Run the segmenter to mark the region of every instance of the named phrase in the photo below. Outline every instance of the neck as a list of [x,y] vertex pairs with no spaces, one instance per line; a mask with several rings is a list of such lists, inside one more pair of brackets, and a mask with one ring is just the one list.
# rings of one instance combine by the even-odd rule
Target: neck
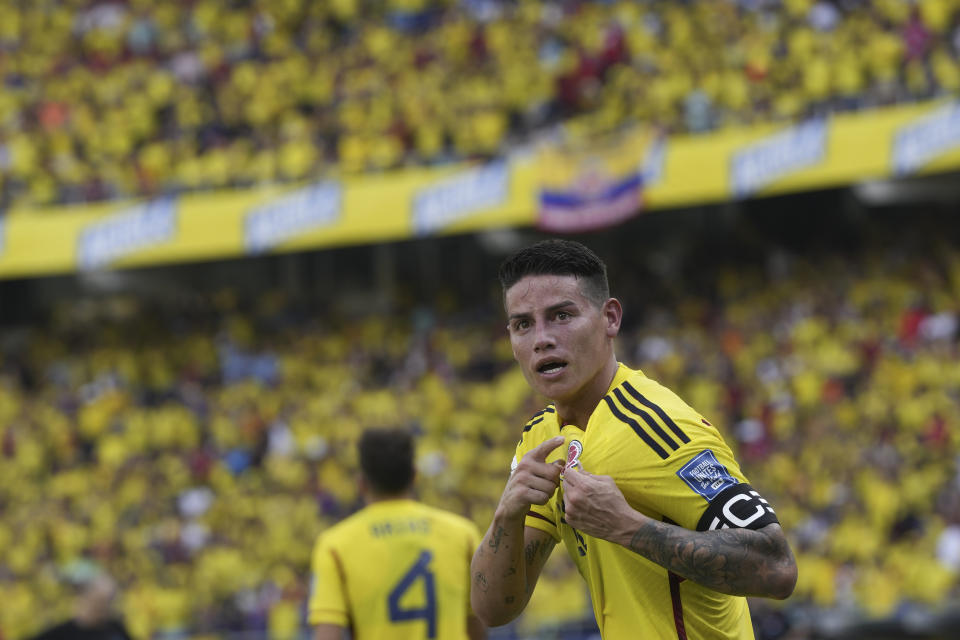
[[610,359],[581,391],[573,398],[568,401],[557,400],[555,404],[561,426],[568,424],[576,425],[581,429],[585,430],[590,417],[602,399],[606,394],[616,374],[619,364],[616,358],[613,354]]
[[109,616],[107,612],[88,612],[84,611],[78,613],[74,619],[78,626],[84,628],[95,627],[100,625],[108,620]]
[[367,504],[372,504],[382,502],[397,500],[404,500],[413,499],[413,493],[411,489],[410,490],[396,494],[384,494],[372,492],[369,492],[366,498]]

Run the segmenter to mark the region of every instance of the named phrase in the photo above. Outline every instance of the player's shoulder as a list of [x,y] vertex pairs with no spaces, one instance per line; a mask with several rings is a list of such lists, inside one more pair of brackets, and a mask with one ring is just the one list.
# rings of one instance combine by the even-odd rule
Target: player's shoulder
[[641,369],[626,369],[626,373],[615,387],[609,392],[616,395],[624,394],[643,404],[650,402],[657,402],[671,406],[683,402],[676,393],[656,380],[647,376]]
[[344,518],[323,531],[317,538],[318,542],[334,546],[341,543],[356,539],[357,535],[367,527],[368,514],[368,510],[364,509],[360,510]]
[[524,425],[520,434],[520,439],[518,443],[518,451],[525,452],[535,447],[540,443],[558,434],[560,430],[555,406],[550,404],[532,415]]
[[424,514],[428,514],[440,529],[454,533],[473,534],[477,533],[478,529],[474,522],[459,514],[445,509],[422,504],[421,506]]
[[633,370],[622,366],[609,391],[603,398],[598,408],[606,408],[611,415],[623,421],[625,411],[642,416],[644,412],[656,414],[661,420],[665,420],[672,413],[677,413],[680,406],[687,407],[672,391],[647,376],[641,370]]
[[654,415],[662,422],[679,421],[713,429],[713,425],[680,397],[676,392],[645,374],[640,370],[629,370],[629,375],[623,377],[603,399],[614,414],[617,407],[629,409],[634,413],[644,412]]
[[670,389],[639,371],[625,368],[598,407],[602,418],[613,423],[621,423],[631,429],[663,460],[676,454],[684,455],[687,450],[705,446],[726,448],[723,438],[714,426]]

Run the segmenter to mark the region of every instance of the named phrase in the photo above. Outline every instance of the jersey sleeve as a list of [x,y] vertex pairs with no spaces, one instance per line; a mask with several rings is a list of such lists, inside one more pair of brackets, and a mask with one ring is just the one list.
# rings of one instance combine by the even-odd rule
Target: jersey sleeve
[[312,559],[312,574],[310,596],[308,606],[308,621],[310,625],[333,624],[345,627],[350,626],[349,613],[347,602],[347,595],[344,591],[343,570],[336,553],[329,541],[321,535],[315,546]]
[[665,473],[660,474],[660,490],[653,493],[656,509],[669,520],[686,528],[699,531],[732,528],[758,529],[778,521],[772,507],[748,482],[726,444],[721,439],[715,439],[677,452],[670,460]]
[[528,511],[525,521],[525,526],[540,530],[548,533],[558,544],[561,540],[560,535],[556,523],[556,518],[553,507],[556,498],[551,498],[547,505],[532,505],[530,511]]

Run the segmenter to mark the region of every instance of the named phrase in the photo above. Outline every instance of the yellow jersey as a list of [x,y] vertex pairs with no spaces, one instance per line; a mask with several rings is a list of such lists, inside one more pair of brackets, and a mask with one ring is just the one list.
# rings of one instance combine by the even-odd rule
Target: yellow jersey
[[463,517],[406,499],[376,501],[318,536],[312,559],[312,580],[307,619],[311,625],[328,623],[350,628],[353,639],[402,640],[433,638],[466,639],[470,588],[470,561],[481,540],[477,526]]
[[[646,376],[621,364],[609,389],[584,426],[561,425],[552,404],[533,417],[524,428],[514,459],[515,464],[525,453],[558,434],[565,437],[565,445],[552,453],[548,461],[566,458],[566,466],[579,463],[586,472],[613,477],[630,506],[651,518],[699,531],[735,527],[759,528],[777,520],[771,507],[748,483],[719,431],[671,391]],[[588,585],[595,615],[602,637],[608,640],[650,639],[750,639],[754,637],[746,599],[720,593],[682,578],[625,547],[586,535],[570,527],[564,518],[560,488],[545,506],[533,505],[526,519],[526,525],[546,532],[565,547]]]

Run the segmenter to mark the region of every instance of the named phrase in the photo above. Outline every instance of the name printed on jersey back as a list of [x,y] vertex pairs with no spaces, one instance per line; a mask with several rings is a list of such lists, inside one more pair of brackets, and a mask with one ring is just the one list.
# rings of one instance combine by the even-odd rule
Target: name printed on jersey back
[[376,538],[380,538],[392,536],[413,534],[418,535],[427,535],[430,531],[430,521],[426,519],[406,519],[402,520],[397,520],[379,521],[370,525],[370,532]]
[[711,450],[707,449],[702,451],[695,456],[676,473],[694,491],[710,502],[723,490],[738,483],[737,479],[732,477],[724,465],[719,462]]

